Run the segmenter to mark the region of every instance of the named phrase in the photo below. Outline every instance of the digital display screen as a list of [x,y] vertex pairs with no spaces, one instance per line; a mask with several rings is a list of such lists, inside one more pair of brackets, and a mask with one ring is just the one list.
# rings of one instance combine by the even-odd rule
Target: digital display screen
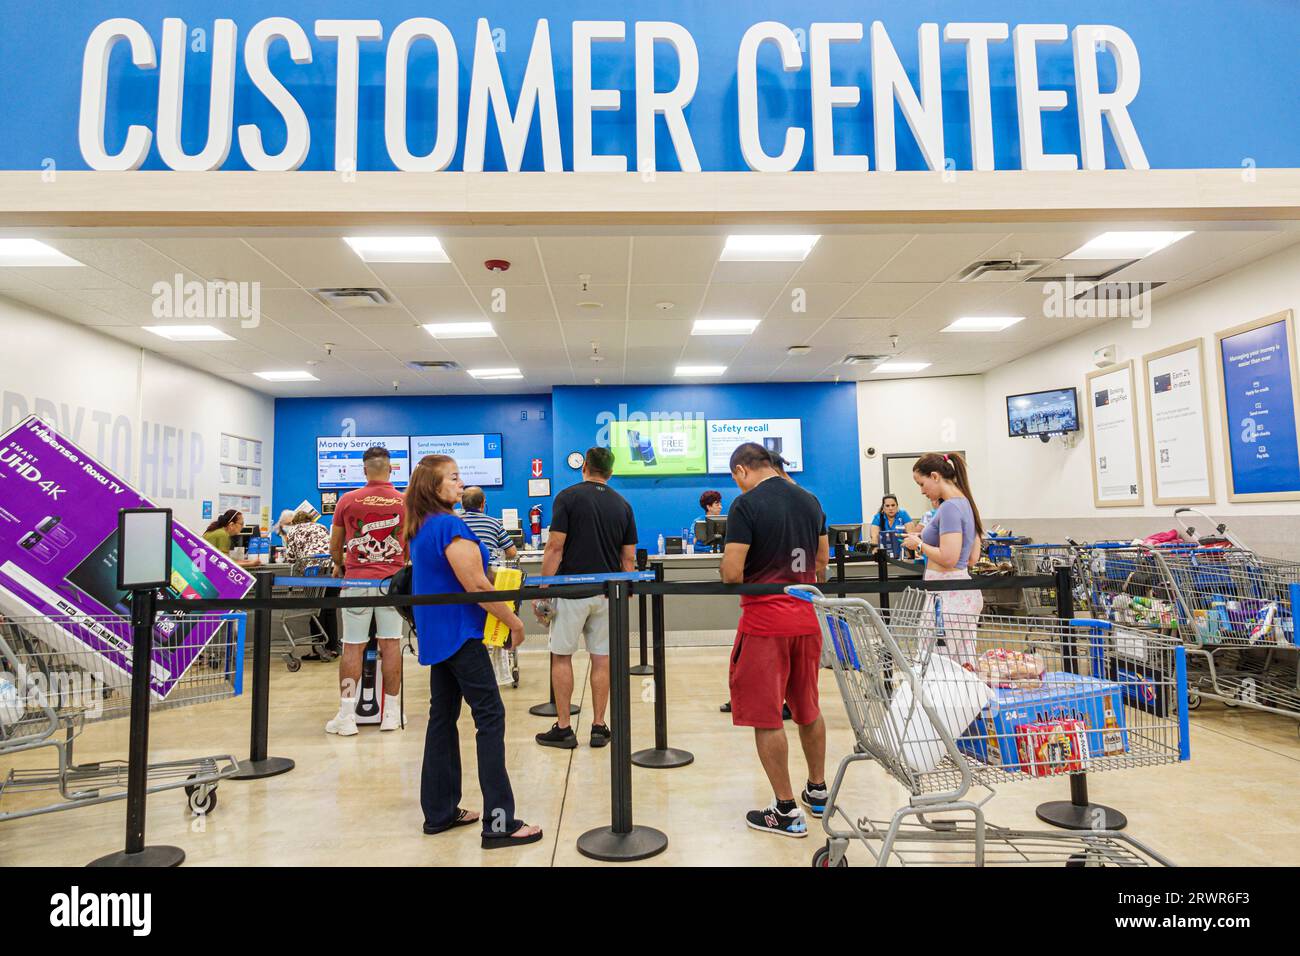
[[386,448],[389,452],[392,469],[391,482],[396,486],[404,486],[409,480],[410,444],[408,436],[382,436],[378,437],[317,437],[317,452],[318,489],[337,488],[345,489],[363,487],[367,482],[364,471],[363,454],[371,447],[378,446]]
[[431,436],[414,436],[410,439],[413,468],[425,455],[434,454],[446,455],[456,459],[461,480],[467,486],[501,486],[503,482],[503,442],[501,433]]
[[1010,437],[1021,437],[1058,434],[1079,431],[1079,420],[1077,390],[1070,388],[1007,396],[1008,433]]
[[802,424],[800,419],[707,420],[708,471],[714,474],[728,474],[730,470],[730,457],[735,448],[742,444],[752,442],[764,446],[767,450],[784,458],[787,472],[801,472],[804,468],[802,441]]
[[701,420],[658,420],[654,421],[624,421],[610,423],[610,448],[613,453],[615,475],[622,477],[645,475],[687,475],[708,473],[705,422]]

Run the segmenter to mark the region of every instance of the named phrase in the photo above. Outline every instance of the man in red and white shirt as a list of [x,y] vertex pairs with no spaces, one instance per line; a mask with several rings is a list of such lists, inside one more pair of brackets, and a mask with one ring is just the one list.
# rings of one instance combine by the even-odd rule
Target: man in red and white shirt
[[[341,496],[333,516],[330,549],[336,571],[342,570],[347,579],[375,579],[375,588],[348,588],[343,594],[349,597],[380,595],[378,582],[393,575],[406,564],[407,550],[402,531],[405,512],[403,495],[391,484],[391,465],[388,450],[376,445],[362,455],[367,484]],[[380,653],[385,698],[380,730],[396,730],[402,726],[400,699],[402,666],[399,643],[403,633],[402,620],[396,609],[391,607],[344,608],[342,633],[343,653],[340,666],[340,706],[338,714],[326,723],[326,732],[346,737],[357,733],[355,712],[365,650],[373,617]]]

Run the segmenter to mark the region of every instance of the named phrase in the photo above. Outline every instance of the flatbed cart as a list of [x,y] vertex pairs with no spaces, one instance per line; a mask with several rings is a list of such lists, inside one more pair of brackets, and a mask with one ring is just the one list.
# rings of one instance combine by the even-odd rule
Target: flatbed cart
[[[74,651],[63,626],[44,616],[0,618],[0,761],[25,763],[22,754],[43,748],[55,749],[59,761],[53,769],[13,765],[0,780],[0,822],[126,798],[128,763],[122,759],[77,763],[73,744],[89,723],[130,716],[130,686],[119,679],[105,680],[105,659],[88,647]],[[151,701],[154,712],[229,698],[242,692],[245,617],[237,614],[215,615],[189,614],[172,618],[175,629],[184,634],[194,622],[217,620],[218,630],[165,698]],[[235,773],[238,768],[233,755],[219,755],[149,763],[147,793],[183,788],[192,814],[205,815],[216,808],[218,781]],[[121,617],[81,618],[67,624],[110,632],[129,645],[132,624]],[[48,791],[58,798],[38,806],[23,802],[17,794]],[[154,660],[166,666],[166,657]]]
[[[862,843],[876,866],[920,864],[1115,866],[1172,865],[1164,855],[1117,831],[1031,831],[994,826],[985,820],[984,809],[998,786],[1048,775],[1121,770],[1189,760],[1184,650],[1175,638],[1123,629],[1091,618],[1066,622],[1038,617],[981,617],[976,621],[943,621],[925,592],[913,588],[903,593],[887,618],[862,599],[831,599],[810,586],[792,586],[786,591],[815,605],[825,642],[833,649],[834,672],[856,740],[855,751],[840,762],[821,821],[828,841],[812,855],[813,867],[843,867],[850,840]],[[862,761],[874,761],[909,792],[909,800],[884,821],[848,813],[841,798],[848,768]],[[964,668],[950,653],[944,633],[969,633],[977,627],[975,672]]]

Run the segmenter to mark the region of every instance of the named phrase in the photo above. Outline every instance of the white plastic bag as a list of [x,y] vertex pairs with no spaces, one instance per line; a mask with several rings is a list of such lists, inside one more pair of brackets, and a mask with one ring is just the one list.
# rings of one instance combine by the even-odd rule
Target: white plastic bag
[[[955,740],[962,735],[981,711],[995,698],[995,694],[979,677],[943,655],[935,653],[930,656],[924,675],[918,675],[919,688],[932,707],[940,723]],[[902,680],[894,693],[888,710],[888,720],[893,739],[900,744],[903,758],[913,770],[924,773],[936,769],[947,754],[939,733],[921,704],[915,697],[910,683]]]

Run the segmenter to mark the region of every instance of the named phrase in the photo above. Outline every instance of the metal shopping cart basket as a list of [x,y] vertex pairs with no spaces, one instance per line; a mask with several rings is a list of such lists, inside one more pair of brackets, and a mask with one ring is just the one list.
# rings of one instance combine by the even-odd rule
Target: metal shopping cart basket
[[[289,672],[296,672],[301,669],[303,655],[314,654],[327,662],[337,655],[328,648],[329,637],[320,621],[318,609],[308,609],[278,611],[282,639],[273,641],[272,648],[280,653]],[[328,578],[332,573],[332,560],[329,555],[310,555],[294,563],[289,584],[276,587],[280,597],[300,599],[323,598],[327,587],[309,582],[309,578]]]
[[1219,700],[1231,706],[1242,706],[1300,719],[1300,647],[1297,642],[1294,608],[1300,596],[1300,563],[1263,557],[1240,547],[1197,547],[1154,551],[1151,559],[1166,579],[1177,608],[1176,626],[1192,661],[1192,707],[1198,706],[1200,697]]
[[[1010,550],[1015,573],[1019,576],[1052,575],[1058,568],[1072,566],[1074,559],[1074,550],[1069,544],[1012,544]],[[1022,594],[1026,613],[1032,615],[1056,615],[1058,607],[1056,588],[1024,588]]]
[[[828,842],[813,855],[814,867],[844,867],[849,840],[861,841],[877,864],[929,864],[1113,866],[1172,865],[1163,856],[1123,833],[1108,831],[1024,831],[987,824],[983,813],[997,786],[1049,775],[1129,769],[1188,760],[1183,647],[1174,638],[1122,629],[1089,618],[1067,623],[1029,616],[943,621],[925,591],[905,591],[887,620],[862,599],[828,599],[813,587],[794,586],[786,592],[813,602],[825,640],[834,651],[834,671],[856,740],[855,751],[840,762],[822,819]],[[840,800],[848,768],[860,761],[875,761],[911,794],[887,821],[851,816]]]
[[[100,760],[78,764],[74,758],[74,743],[88,724],[130,715],[130,685],[118,674],[109,674],[103,656],[69,638],[66,627],[46,617],[0,617],[0,759],[11,767],[0,780],[0,821],[25,817],[126,798],[128,761]],[[188,614],[171,616],[174,632],[189,633],[195,624],[216,623],[215,633],[165,698],[152,700],[154,712],[229,698],[242,692],[245,617],[237,614]],[[217,782],[237,771],[234,756],[220,755],[151,763],[148,768],[148,794],[184,787],[191,811],[200,816],[215,809]],[[81,618],[67,627],[90,627],[116,635],[124,647],[130,644],[131,623],[121,617]],[[29,766],[28,752],[54,748],[59,759],[55,768]],[[20,795],[38,792],[56,793],[57,799],[44,804]],[[165,667],[168,658],[155,656],[155,662]]]

